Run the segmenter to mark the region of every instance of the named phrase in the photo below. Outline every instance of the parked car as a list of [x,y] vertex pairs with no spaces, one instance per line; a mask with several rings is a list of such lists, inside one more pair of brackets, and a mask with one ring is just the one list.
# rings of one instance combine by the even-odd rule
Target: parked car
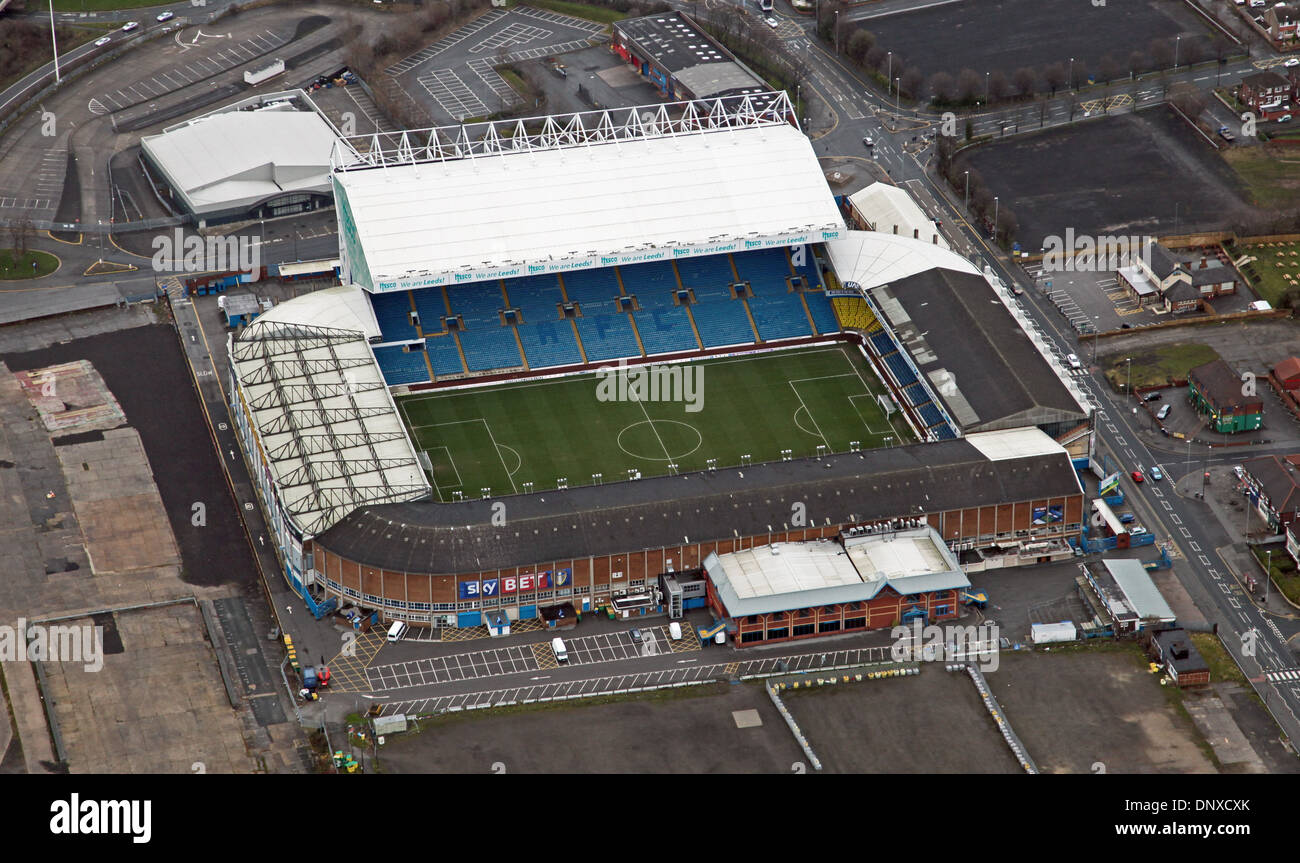
[[1221,126],[1217,131],[1220,136],[1226,141],[1232,142],[1231,141],[1235,140],[1235,136],[1230,132],[1227,126]]
[[1156,481],[1160,481],[1164,479],[1161,469],[1157,466],[1153,466],[1149,472],[1152,479]]
[[636,643],[641,643],[643,640],[643,635],[639,629],[633,628],[629,632],[632,641]]
[[1281,123],[1286,123],[1292,121],[1292,115],[1288,113],[1289,114],[1285,114],[1278,118],[1276,122]]
[[165,22],[175,17],[174,12],[170,11],[165,11],[156,16],[156,21],[161,22]]
[[874,145],[874,139],[868,136],[861,139],[865,147],[872,148]]
[[773,17],[768,17],[764,19],[768,26],[775,30],[779,27],[779,22]]
[[1141,483],[1145,481],[1145,478],[1141,470],[1135,470],[1131,472],[1131,476],[1134,482]]
[[1294,58],[1294,57],[1286,60],[1283,65],[1289,68],[1293,67],[1300,66],[1300,58]]
[[1140,535],[1144,534],[1148,532],[1146,528],[1141,526],[1136,526],[1128,529],[1128,533],[1131,535]]
[[134,21],[130,21],[121,27],[122,32],[129,32],[139,28],[139,22]]
[[1131,513],[1125,513],[1120,516],[1119,520],[1123,524],[1127,524],[1132,523],[1135,519],[1135,514]]
[[1142,395],[1143,401],[1148,402],[1161,399],[1163,394],[1158,391],[1156,391]]
[[[1166,419],[1171,409],[1171,405],[1165,404],[1157,413],[1157,419],[1162,420]],[[1155,472],[1153,469],[1153,477]],[[1153,478],[1159,479],[1159,477],[1155,477]]]

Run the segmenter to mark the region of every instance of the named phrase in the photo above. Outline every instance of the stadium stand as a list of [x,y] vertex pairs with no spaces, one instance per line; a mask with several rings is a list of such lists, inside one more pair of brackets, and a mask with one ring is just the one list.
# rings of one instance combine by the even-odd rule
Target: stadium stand
[[691,306],[691,311],[705,347],[714,347],[755,342],[755,338],[742,302],[737,300],[717,300],[717,301],[698,303]]
[[577,319],[580,338],[589,362],[597,362],[620,358],[641,356],[631,324],[626,315],[601,315],[593,317],[585,317]]
[[499,311],[503,306],[504,301],[497,281],[489,281],[466,284],[447,291],[453,312],[463,318],[467,329],[502,326]]
[[375,348],[374,353],[387,384],[391,386],[429,381],[428,367],[426,365],[423,351],[405,351],[402,346],[385,346]]
[[902,391],[909,403],[914,406],[919,406],[931,400],[923,385],[919,381],[903,388]]
[[695,338],[687,312],[683,306],[642,312],[636,315],[636,324],[647,354],[699,350],[699,345]]
[[795,269],[798,274],[804,277],[808,285],[809,289],[814,290],[824,289],[825,283],[814,260],[810,249],[805,249],[804,259],[805,261],[803,266],[796,266]]
[[582,356],[574,337],[572,327],[568,321],[544,321],[540,323],[522,325],[517,328],[530,368],[537,368],[582,363]]
[[730,286],[735,280],[731,266],[726,255],[709,255],[676,260],[677,269],[683,288],[693,289],[696,299],[701,302],[710,299],[727,299],[731,297]]
[[869,340],[877,353],[881,358],[897,351],[897,347],[889,333],[885,332],[883,329],[870,336]]
[[782,295],[760,296],[751,297],[747,300],[760,336],[764,341],[813,335],[799,295],[794,293],[787,293]]
[[670,261],[654,261],[617,268],[626,294],[635,294],[642,308],[663,308],[673,306],[673,294],[679,288],[676,276]]
[[480,325],[460,333],[460,341],[470,371],[483,371],[501,368],[519,367],[523,365],[512,328],[494,325]]
[[[370,298],[384,342],[412,340],[419,338],[419,334],[410,321],[411,301],[409,291],[401,291],[393,293],[371,294]],[[432,319],[432,329],[438,330],[438,317]],[[421,314],[422,325],[428,325]]]
[[945,422],[937,407],[930,401],[918,408],[918,413],[927,428],[939,425],[945,425]]
[[735,254],[733,259],[741,280],[750,282],[751,288],[756,296],[770,296],[787,293],[788,289],[787,279],[791,274],[790,266],[785,254],[784,247],[757,250]]
[[945,440],[956,439],[957,435],[946,423],[932,429],[936,433],[938,440]]
[[813,318],[819,335],[838,332],[841,328],[831,304],[830,299],[821,291],[804,291],[803,297]]
[[535,323],[558,320],[560,316],[557,306],[563,301],[556,274],[550,274],[505,280],[505,288],[511,306],[520,310],[526,323]]
[[917,380],[915,376],[903,358],[899,353],[896,352],[884,357],[885,362],[893,373],[897,382],[900,387],[905,387]]
[[859,329],[871,333],[878,332],[882,327],[865,300],[860,297],[833,297],[830,302],[841,324],[845,328]]
[[584,316],[589,316],[618,312],[616,298],[620,295],[618,282],[613,269],[602,268],[573,271],[563,274],[565,291],[569,301],[579,303]]
[[444,302],[441,288],[427,288],[412,292],[421,323],[421,328],[426,335],[431,333],[443,331],[441,320],[447,315],[446,305]]
[[440,376],[463,374],[467,371],[462,363],[455,339],[450,335],[426,338],[425,347],[435,375]]

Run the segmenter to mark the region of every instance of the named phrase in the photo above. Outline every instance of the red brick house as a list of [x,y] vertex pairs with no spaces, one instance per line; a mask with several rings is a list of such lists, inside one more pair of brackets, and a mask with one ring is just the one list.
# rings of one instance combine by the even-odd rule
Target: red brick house
[[1257,114],[1259,119],[1269,119],[1274,116],[1289,112],[1292,92],[1292,83],[1290,79],[1274,71],[1264,71],[1252,74],[1243,78],[1239,87],[1239,99]]

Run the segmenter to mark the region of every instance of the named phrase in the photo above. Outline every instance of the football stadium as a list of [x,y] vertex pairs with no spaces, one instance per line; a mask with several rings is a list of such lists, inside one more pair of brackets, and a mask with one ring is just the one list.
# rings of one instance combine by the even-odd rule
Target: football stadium
[[345,602],[417,625],[505,630],[501,622],[545,616],[549,608],[676,616],[703,607],[743,645],[954,615],[967,572],[1067,558],[1086,512],[1077,469],[1092,454],[1092,411],[999,280],[938,243],[883,230],[851,230],[784,93],[762,94],[338,139],[330,162],[340,241],[340,286],[303,295],[265,312],[230,338],[230,403],[291,583],[313,610]]

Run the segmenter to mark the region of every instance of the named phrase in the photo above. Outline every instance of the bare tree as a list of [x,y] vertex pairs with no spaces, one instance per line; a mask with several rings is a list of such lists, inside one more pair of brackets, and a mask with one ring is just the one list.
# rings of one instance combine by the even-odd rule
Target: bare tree
[[1055,62],[1045,67],[1043,71],[1043,77],[1053,96],[1058,89],[1066,82],[1066,72],[1063,64],[1059,62]]
[[943,102],[950,102],[953,98],[956,88],[956,83],[951,74],[941,71],[932,75],[929,80],[929,92],[936,101]]
[[1004,99],[1009,95],[1010,89],[1010,84],[1006,74],[1001,70],[994,70],[990,76],[987,84],[990,100],[1000,100]]
[[900,80],[900,88],[908,93],[909,97],[916,98],[919,94],[920,88],[925,77],[919,67],[913,65],[907,67],[900,77],[898,76]]
[[1037,76],[1031,68],[1023,66],[1015,70],[1013,74],[1013,82],[1017,94],[1023,97],[1027,97],[1033,94],[1037,83]]
[[1111,54],[1107,53],[1101,59],[1099,65],[1099,74],[1102,80],[1107,83],[1111,82],[1121,74],[1121,69],[1119,61]]
[[879,72],[885,69],[888,52],[882,47],[877,44],[871,47],[866,53],[864,57],[864,64],[868,69]]
[[999,207],[997,213],[997,223],[995,227],[995,240],[1004,247],[1011,245],[1018,229],[1018,220],[1010,207]]
[[1071,62],[1067,71],[1067,83],[1073,88],[1078,88],[1086,83],[1087,73],[1087,67],[1083,60],[1073,59]]
[[861,64],[864,60],[868,51],[874,47],[876,40],[876,36],[866,29],[856,29],[848,38],[846,46],[846,54],[856,63]]
[[1204,41],[1198,38],[1191,38],[1182,42],[1181,49],[1180,63],[1187,65],[1193,65],[1200,62],[1205,57],[1206,45]]
[[1147,61],[1146,55],[1139,50],[1134,49],[1130,54],[1128,60],[1128,66],[1131,80],[1134,77],[1146,67]]
[[1173,47],[1167,39],[1161,38],[1152,39],[1149,45],[1148,50],[1154,62],[1156,69],[1163,69],[1168,67],[1172,64],[1173,54]]
[[978,99],[983,89],[983,82],[980,75],[970,68],[963,68],[958,75],[956,86],[957,98],[962,101],[969,102]]

